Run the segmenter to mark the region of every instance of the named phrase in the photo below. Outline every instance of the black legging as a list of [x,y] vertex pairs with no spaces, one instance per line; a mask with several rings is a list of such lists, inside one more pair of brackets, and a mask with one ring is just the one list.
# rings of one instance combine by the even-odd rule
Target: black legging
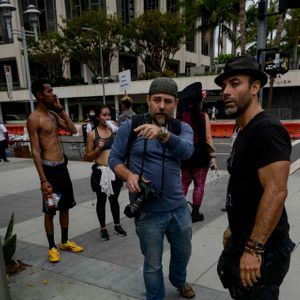
[[[116,181],[112,181],[112,184],[114,195],[110,195],[108,198],[110,203],[111,212],[113,217],[114,224],[119,224],[120,222],[120,209],[118,199],[120,192],[122,184],[122,181],[116,177]],[[96,191],[97,197],[96,211],[101,228],[106,226],[106,205],[107,195],[99,190]]]
[[0,142],[0,159],[3,159],[5,161],[7,160],[6,153],[6,151],[7,141],[5,140],[1,141]]

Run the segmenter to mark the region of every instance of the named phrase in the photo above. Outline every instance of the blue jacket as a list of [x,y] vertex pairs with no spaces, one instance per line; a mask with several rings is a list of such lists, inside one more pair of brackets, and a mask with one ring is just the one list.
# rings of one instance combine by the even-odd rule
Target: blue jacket
[[[193,152],[193,133],[192,129],[187,123],[181,122],[181,131],[179,136],[172,134],[167,143],[163,144],[156,140],[148,140],[144,164],[143,175],[145,179],[150,180],[153,186],[158,192],[162,192],[162,170],[164,166],[164,184],[163,191],[159,200],[147,202],[144,208],[144,212],[157,212],[170,211],[176,208],[185,202],[185,197],[182,190],[180,168],[180,161],[189,158]],[[128,138],[131,130],[132,121],[128,120],[121,125],[118,131],[109,156],[109,165],[112,170],[119,164],[124,164],[126,158]],[[128,168],[135,174],[140,174],[142,159],[144,148],[144,139],[139,137],[132,143]],[[165,157],[163,160],[163,149],[165,146]],[[134,194],[130,194],[130,199],[134,199]]]

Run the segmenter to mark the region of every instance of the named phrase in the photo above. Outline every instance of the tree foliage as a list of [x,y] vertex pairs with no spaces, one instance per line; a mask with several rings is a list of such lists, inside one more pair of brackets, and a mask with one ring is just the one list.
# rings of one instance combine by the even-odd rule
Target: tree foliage
[[212,68],[214,63],[215,47],[215,30],[219,25],[221,28],[221,32],[224,32],[229,38],[231,35],[230,29],[227,25],[234,17],[238,13],[237,8],[237,1],[219,0],[187,0],[181,2],[185,12],[185,17],[188,24],[195,24],[201,17],[201,23],[197,26],[197,30],[201,32],[207,39],[209,44],[210,54],[210,63]]
[[154,71],[163,72],[166,68],[168,61],[173,58],[175,54],[180,48],[184,42],[186,32],[184,20],[180,15],[168,12],[166,13],[162,13],[157,10],[148,10],[143,14],[136,18],[131,20],[126,29],[125,41],[124,45],[126,50],[140,57],[140,58],[146,66],[147,71]]
[[58,33],[53,32],[51,33],[45,33],[40,36],[38,42],[33,42],[29,43],[28,48],[29,56],[31,61],[35,62],[43,66],[48,73],[48,78],[51,82],[57,78],[62,78],[65,66],[66,63],[69,57],[69,53],[68,49],[65,44],[64,39],[62,35]]
[[[121,49],[121,45],[123,28],[121,20],[117,16],[108,15],[103,11],[88,10],[84,12],[82,15],[70,20],[65,20],[65,27],[61,28],[65,38],[65,43],[70,52],[70,57],[71,57],[87,65],[93,74],[95,78],[101,74],[100,49],[100,45],[102,45],[103,63],[106,76],[109,72],[109,68],[114,57],[118,54]],[[82,29],[83,27],[90,28],[95,32]]]

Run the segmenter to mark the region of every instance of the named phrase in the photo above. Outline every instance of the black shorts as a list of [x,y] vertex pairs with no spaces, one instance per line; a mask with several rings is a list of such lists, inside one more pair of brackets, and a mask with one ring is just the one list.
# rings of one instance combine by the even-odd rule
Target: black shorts
[[61,199],[59,200],[57,209],[53,209],[49,210],[45,203],[43,198],[43,212],[55,214],[56,210],[67,210],[75,206],[76,204],[74,197],[73,188],[69,173],[67,167],[67,160],[62,164],[57,166],[53,166],[43,165],[43,169],[48,182],[50,183],[53,188],[53,192],[61,194]]

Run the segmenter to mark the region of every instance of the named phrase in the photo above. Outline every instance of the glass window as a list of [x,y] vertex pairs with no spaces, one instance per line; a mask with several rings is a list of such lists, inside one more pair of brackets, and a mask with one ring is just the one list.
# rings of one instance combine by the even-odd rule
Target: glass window
[[193,35],[186,38],[186,50],[190,52],[195,52],[195,35]]
[[[209,46],[207,41],[205,37],[205,33],[202,32],[201,35],[201,54],[205,55],[209,55]],[[202,18],[202,23],[203,25],[208,24],[208,20],[207,20],[204,18]]]
[[89,0],[89,5],[90,9],[99,10],[106,10],[106,0]]
[[177,0],[167,0],[167,11],[173,12],[174,13],[178,11],[178,9]]
[[130,19],[134,18],[134,0],[117,0],[117,15],[122,18],[123,21],[127,23],[131,20]]
[[158,0],[144,0],[144,11],[152,9],[157,9],[159,6]]

